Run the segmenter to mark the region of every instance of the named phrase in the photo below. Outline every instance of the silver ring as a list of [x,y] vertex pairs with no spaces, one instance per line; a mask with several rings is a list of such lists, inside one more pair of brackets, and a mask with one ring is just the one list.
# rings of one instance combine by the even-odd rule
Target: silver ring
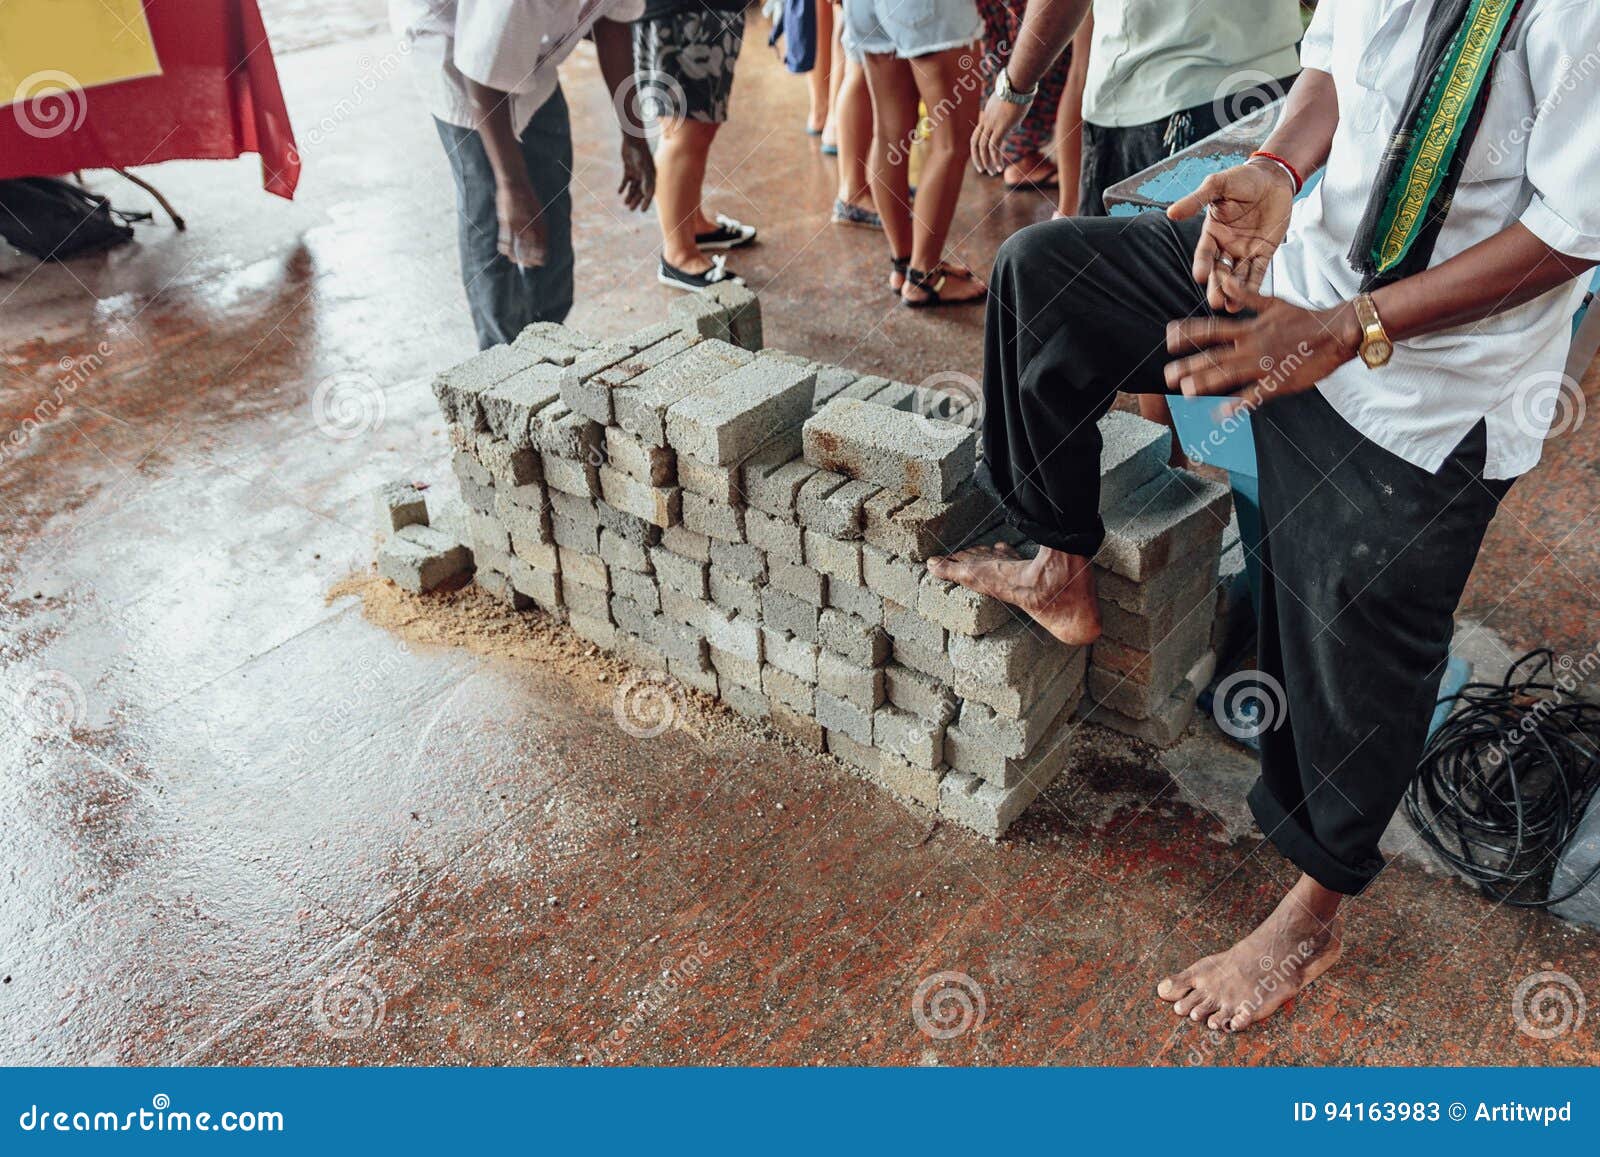
[[1225,254],[1219,254],[1217,262],[1230,271],[1235,268],[1235,261],[1229,256]]

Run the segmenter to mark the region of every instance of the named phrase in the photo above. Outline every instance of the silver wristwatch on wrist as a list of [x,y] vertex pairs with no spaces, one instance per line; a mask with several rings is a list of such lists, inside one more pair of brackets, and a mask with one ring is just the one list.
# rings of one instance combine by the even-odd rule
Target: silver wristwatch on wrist
[[1006,102],[1025,107],[1031,104],[1038,92],[1038,85],[1028,90],[1017,90],[1011,83],[1007,69],[1003,67],[996,74],[994,86],[994,95]]

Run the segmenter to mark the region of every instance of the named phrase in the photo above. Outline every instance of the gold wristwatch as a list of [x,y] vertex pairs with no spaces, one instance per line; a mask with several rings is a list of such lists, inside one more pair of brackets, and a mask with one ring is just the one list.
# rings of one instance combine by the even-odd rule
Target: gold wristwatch
[[1369,369],[1377,369],[1388,363],[1392,355],[1394,347],[1383,326],[1372,296],[1367,293],[1361,293],[1354,298],[1353,305],[1362,333],[1359,356]]

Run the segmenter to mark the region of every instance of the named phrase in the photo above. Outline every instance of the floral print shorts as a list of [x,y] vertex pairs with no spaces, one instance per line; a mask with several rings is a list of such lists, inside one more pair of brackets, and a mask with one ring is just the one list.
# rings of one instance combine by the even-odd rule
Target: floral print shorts
[[720,123],[727,120],[735,63],[742,47],[746,12],[697,9],[638,21],[633,27],[636,79],[642,109],[650,116]]

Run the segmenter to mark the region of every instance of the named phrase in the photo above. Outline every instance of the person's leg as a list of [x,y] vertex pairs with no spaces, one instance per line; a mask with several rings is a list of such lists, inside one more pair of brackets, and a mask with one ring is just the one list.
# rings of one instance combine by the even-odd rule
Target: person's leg
[[[908,178],[910,147],[917,129],[917,87],[909,63],[889,53],[864,53],[864,67],[872,108],[873,130],[868,160],[868,176],[874,202],[887,239],[892,260],[909,261],[913,243],[912,204]],[[891,288],[898,290],[905,279],[898,266],[891,280]]]
[[1042,223],[1018,231],[1001,246],[992,275],[985,329],[983,459],[980,469],[1005,506],[1008,520],[1042,548],[1032,562],[1001,549],[983,548],[929,561],[929,571],[1022,608],[1064,642],[1083,645],[1099,635],[1099,616],[1089,564],[1105,535],[1099,511],[1100,420],[1120,392],[1163,392],[1167,323],[1206,312],[1203,293],[1190,274],[1200,222],[1173,223],[1158,213],[1129,218],[1072,219]]
[[1058,106],[1054,128],[1055,160],[1058,168],[1057,217],[1074,216],[1080,203],[1085,156],[1085,126],[1082,114],[1093,22],[1092,13],[1086,15],[1069,48],[1069,63],[1064,90]]
[[521,269],[498,252],[494,173],[476,131],[436,120],[436,126],[450,164],[456,191],[458,223],[458,248],[462,279],[480,348],[511,342],[525,326],[538,321],[563,321],[572,305],[574,264],[570,225],[571,138],[565,101],[559,89],[530,121],[521,138],[523,155],[533,184],[543,203],[548,244],[545,266],[534,269]]
[[839,92],[836,108],[839,180],[837,197],[844,205],[870,210],[874,202],[868,175],[868,160],[873,140],[873,111],[865,72],[859,60],[844,59],[844,80]]
[[827,9],[829,55],[827,112],[821,135],[821,148],[826,155],[836,153],[838,149],[838,134],[839,98],[845,80],[847,59],[842,45],[843,19],[836,0],[817,0],[819,11],[818,36],[823,36],[822,9]]
[[1261,830],[1304,874],[1269,919],[1236,946],[1162,981],[1157,993],[1180,1013],[1234,1031],[1268,1015],[1333,963],[1340,949],[1339,901],[1366,888],[1384,867],[1378,844],[1414,774],[1423,747],[1453,633],[1454,613],[1485,533],[1510,483],[1482,480],[1485,434],[1480,422],[1436,474],[1415,467],[1361,436],[1316,390],[1270,403],[1251,417],[1261,478],[1263,535],[1260,670],[1274,710],[1263,720],[1261,774],[1248,799]]
[[982,87],[976,73],[977,64],[971,46],[943,50],[911,59],[910,65],[921,102],[928,110],[933,129],[927,141],[913,212],[911,268],[936,279],[931,285],[912,284],[920,279],[909,278],[903,297],[910,304],[924,304],[933,300],[956,302],[981,300],[987,290],[978,278],[952,265],[950,276],[940,278],[948,235],[970,156],[970,141],[982,106]]
[[701,204],[703,183],[710,148],[718,130],[719,125],[685,118],[661,121],[661,137],[656,153],[656,201],[663,239],[663,258],[671,265],[688,273],[702,273],[711,268],[712,262],[699,248],[695,236],[715,226],[705,221]]
[[[1058,182],[1058,164],[1044,154],[1052,140],[1060,107],[1071,70],[1072,50],[1070,46],[1055,61],[1040,80],[1037,95],[1026,111],[1022,120],[1002,142],[1002,152],[1008,164],[1002,178],[1008,188],[1050,188]],[[1018,37],[1025,10],[1025,0],[1006,0],[1011,41]]]
[[831,86],[831,67],[833,48],[833,9],[828,0],[818,0],[814,7],[816,11],[816,45],[814,67],[807,75],[809,100],[807,130],[810,135],[823,135],[829,117]]

